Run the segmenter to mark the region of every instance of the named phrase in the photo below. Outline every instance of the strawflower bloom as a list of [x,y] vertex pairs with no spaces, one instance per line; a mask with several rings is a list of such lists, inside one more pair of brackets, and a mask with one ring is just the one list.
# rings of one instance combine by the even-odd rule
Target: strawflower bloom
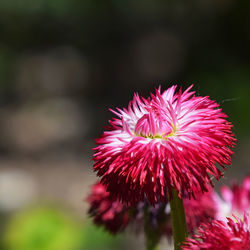
[[113,234],[116,234],[124,231],[130,223],[136,233],[140,233],[144,231],[145,212],[147,209],[147,214],[150,226],[153,230],[157,230],[161,235],[172,236],[171,222],[170,217],[170,213],[165,210],[166,204],[160,203],[156,204],[153,208],[148,202],[139,202],[133,207],[129,207],[110,196],[109,192],[107,192],[105,186],[98,182],[92,186],[91,192],[86,199],[90,206],[88,212],[88,213],[93,219],[95,224],[99,226],[103,226],[106,230]]
[[118,201],[113,199],[106,190],[106,189],[101,183],[97,182],[92,188],[91,194],[87,198],[88,203],[89,201],[90,207],[88,212],[91,217],[93,217],[94,221],[97,225],[103,226],[109,232],[114,234],[125,229],[128,224],[129,220],[129,211],[127,207],[123,204]]
[[236,217],[233,218],[235,219],[227,218],[227,223],[219,220],[215,220],[207,224],[202,224],[199,230],[197,235],[194,235],[194,238],[187,238],[182,247],[183,250],[198,250],[202,249],[213,250],[250,250],[250,218],[248,214],[245,214],[243,221]]
[[233,153],[230,148],[234,146],[235,142],[231,123],[226,120],[227,116],[221,110],[218,104],[207,96],[203,97],[195,96],[195,92],[190,92],[191,86],[183,92],[175,92],[177,86],[173,86],[165,91],[161,92],[160,88],[147,99],[141,98],[136,93],[126,109],[111,111],[119,117],[109,121],[110,125],[100,138],[96,140],[98,145],[95,149],[94,160],[94,169],[109,192],[123,202],[134,204],[146,198],[151,204],[167,200],[168,191],[173,187],[178,193],[181,198],[185,191],[190,195],[195,196],[194,190],[198,189],[203,192],[208,191],[206,186],[208,182],[212,185],[210,174],[219,179],[223,173],[215,166],[216,162],[223,167],[231,164],[231,157]]
[[233,214],[237,215],[239,217],[243,218],[244,213],[245,211],[249,213],[250,213],[250,176],[246,176],[242,182],[241,184],[237,184],[234,182],[231,189],[230,188],[230,187],[224,185],[221,189],[221,193],[222,199],[216,194],[214,194],[214,199],[216,200],[217,208],[218,206],[218,211],[216,217],[218,219],[225,220],[225,217],[230,216]]

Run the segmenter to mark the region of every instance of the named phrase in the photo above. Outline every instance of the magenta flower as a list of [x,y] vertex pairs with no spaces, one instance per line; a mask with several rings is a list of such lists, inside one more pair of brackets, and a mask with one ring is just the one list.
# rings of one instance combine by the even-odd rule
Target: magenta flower
[[94,219],[94,222],[98,225],[104,226],[106,230],[114,234],[125,229],[128,224],[129,220],[129,215],[128,208],[124,205],[118,201],[111,198],[109,194],[101,183],[98,182],[94,185],[93,185],[91,194],[88,196],[87,200],[90,204],[89,213]]
[[198,189],[203,192],[207,190],[206,184],[210,182],[210,174],[219,179],[223,173],[215,166],[216,162],[223,167],[231,164],[231,157],[233,153],[229,148],[235,146],[231,123],[226,120],[227,116],[219,108],[219,104],[206,97],[194,96],[194,92],[190,92],[191,86],[186,91],[175,93],[176,85],[166,90],[161,93],[160,88],[156,90],[156,94],[147,99],[141,98],[135,94],[127,109],[111,111],[118,116],[110,122],[110,126],[97,141],[96,151],[94,155],[94,169],[109,192],[123,202],[135,204],[139,201],[144,201],[145,197],[152,204],[162,201],[166,202],[168,190],[172,187],[178,191],[180,198],[185,191],[190,195],[195,196],[194,190]]
[[227,186],[222,186],[221,191],[221,195],[223,199],[223,200],[216,194],[214,194],[214,200],[215,198],[217,204],[218,210],[216,217],[221,220],[226,220],[224,219],[226,216],[230,216],[233,214],[237,215],[239,217],[243,217],[245,211],[249,212],[250,214],[250,176],[246,176],[242,183],[243,184],[237,185],[235,182],[232,186],[232,190]]
[[187,250],[198,250],[202,249],[211,250],[250,250],[250,219],[249,215],[245,214],[243,222],[235,216],[235,220],[228,218],[226,223],[219,220],[215,220],[207,224],[202,224],[199,229],[198,234],[193,236],[195,239],[187,238],[182,247],[182,249]]

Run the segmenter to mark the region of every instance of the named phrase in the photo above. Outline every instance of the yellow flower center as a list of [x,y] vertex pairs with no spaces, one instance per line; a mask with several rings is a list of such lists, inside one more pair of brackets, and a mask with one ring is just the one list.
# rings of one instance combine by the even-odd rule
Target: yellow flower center
[[172,127],[172,131],[168,134],[167,135],[161,134],[157,134],[153,135],[151,134],[143,135],[142,133],[138,134],[136,134],[136,136],[145,137],[143,138],[158,139],[167,140],[167,138],[171,137],[176,135],[177,129],[177,128],[173,123]]

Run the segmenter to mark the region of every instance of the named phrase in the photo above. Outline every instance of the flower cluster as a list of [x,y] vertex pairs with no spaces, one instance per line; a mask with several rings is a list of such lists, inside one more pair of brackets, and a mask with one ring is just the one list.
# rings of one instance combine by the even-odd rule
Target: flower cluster
[[219,220],[214,220],[209,223],[201,225],[198,231],[198,234],[194,235],[193,238],[187,238],[183,245],[182,250],[197,250],[201,249],[212,250],[216,249],[217,250],[231,250],[229,249],[238,250],[244,250],[250,249],[250,218],[248,214],[245,214],[243,221],[236,217],[233,218],[236,220],[230,219],[232,218],[227,218],[227,223]]
[[[239,221],[245,211],[250,211],[250,177],[246,178],[241,186],[234,184],[231,191],[228,187],[222,187],[222,200],[212,189],[212,177],[218,180],[223,176],[219,166],[224,169],[231,164],[232,150],[236,140],[232,131],[232,125],[227,119],[227,115],[223,113],[218,104],[207,96],[196,96],[191,86],[183,92],[181,88],[177,93],[175,85],[164,91],[159,88],[146,99],[136,94],[127,108],[111,110],[117,117],[109,121],[110,125],[106,129],[100,138],[96,140],[97,145],[94,149],[94,170],[101,179],[93,186],[92,191],[87,200],[90,204],[89,214],[93,217],[96,224],[104,226],[109,232],[114,233],[123,231],[131,221],[141,230],[143,219],[145,223],[144,228],[148,244],[156,244],[164,234],[169,240],[174,232],[175,246],[181,244],[176,236],[185,220],[183,219],[180,226],[177,218],[184,218],[181,201],[171,192],[177,191],[178,195],[183,201],[188,231],[193,234],[199,226],[198,234],[194,235],[195,239],[187,239],[182,249],[229,249],[229,245],[236,249],[245,249],[249,243],[249,215],[245,215],[244,221]],[[220,219],[233,213],[239,217],[235,218],[236,222],[229,218],[227,223],[215,219]],[[172,212],[173,220],[170,215],[170,202],[179,214]],[[173,227],[178,230],[172,230],[172,221]],[[174,199],[173,203],[168,201]]]
[[135,94],[127,109],[112,111],[117,117],[110,121],[110,126],[97,141],[98,145],[95,149],[94,160],[94,169],[101,178],[101,182],[107,187],[107,191],[113,196],[125,203],[134,205],[141,201],[147,200],[153,205],[161,201],[166,202],[168,194],[172,187],[176,190],[181,198],[185,192],[190,196],[196,196],[196,190],[207,192],[207,183],[211,184],[210,175],[218,179],[222,176],[222,172],[216,167],[216,163],[223,167],[231,164],[231,157],[233,153],[230,148],[234,146],[235,142],[231,123],[226,120],[227,116],[221,111],[218,104],[207,96],[203,97],[195,96],[195,92],[190,91],[192,85],[182,93],[182,91],[176,92],[176,86],[172,86],[168,90],[161,92],[160,88],[147,99],[141,98]]
[[[159,203],[154,206],[151,205],[147,202],[138,202],[135,206],[129,207],[114,199],[106,190],[105,186],[98,182],[92,187],[92,190],[87,199],[90,205],[89,213],[91,217],[93,217],[94,221],[97,225],[101,225],[105,227],[108,232],[117,233],[123,231],[128,225],[132,221],[138,231],[142,230],[145,210],[148,210],[148,219],[152,229],[160,229],[160,233],[170,239],[172,236],[172,229],[169,203]],[[209,221],[210,219],[214,219],[217,211],[216,209],[217,205],[213,199],[213,193],[211,191],[205,194],[200,192],[196,199],[189,199],[188,196],[183,199],[185,209],[187,224],[189,232],[193,232],[201,223]]]
[[[218,200],[218,195],[212,190],[204,194],[198,193],[195,200],[187,196],[183,198],[187,223],[189,232],[194,232],[200,226],[198,232],[193,239],[189,238],[183,246],[183,249],[191,249],[195,250],[202,249],[249,249],[246,247],[250,246],[250,217],[246,214],[244,215],[244,211],[249,212],[250,201],[249,196],[249,176],[247,176],[240,185],[233,184],[232,190],[225,186],[222,187],[222,196],[233,209],[232,212],[238,211],[237,216],[232,219],[227,218],[227,225],[225,222],[224,205],[221,205],[222,200]],[[106,190],[105,186],[98,182],[92,187],[92,191],[87,199],[90,204],[89,214],[93,217],[95,223],[104,226],[106,230],[112,233],[117,233],[122,231],[128,226],[130,222],[134,224],[139,231],[143,229],[144,211],[148,211],[148,217],[151,228],[157,230],[161,237],[165,236],[170,240],[172,236],[172,230],[169,203],[158,203],[153,207],[147,202],[140,202],[135,206],[130,208],[116,200],[114,200]],[[212,220],[220,216],[220,220]],[[244,218],[244,223],[238,218]]]

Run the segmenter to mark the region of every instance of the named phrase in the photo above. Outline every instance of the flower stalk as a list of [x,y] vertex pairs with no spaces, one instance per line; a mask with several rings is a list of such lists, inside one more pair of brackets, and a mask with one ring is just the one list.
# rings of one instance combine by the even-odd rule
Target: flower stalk
[[178,197],[178,195],[177,191],[172,188],[171,193],[172,191],[172,198],[170,201],[171,212],[172,226],[174,242],[174,249],[176,250],[180,250],[181,248],[182,243],[183,243],[188,235],[187,236],[187,231],[185,214],[184,209],[183,200]]

